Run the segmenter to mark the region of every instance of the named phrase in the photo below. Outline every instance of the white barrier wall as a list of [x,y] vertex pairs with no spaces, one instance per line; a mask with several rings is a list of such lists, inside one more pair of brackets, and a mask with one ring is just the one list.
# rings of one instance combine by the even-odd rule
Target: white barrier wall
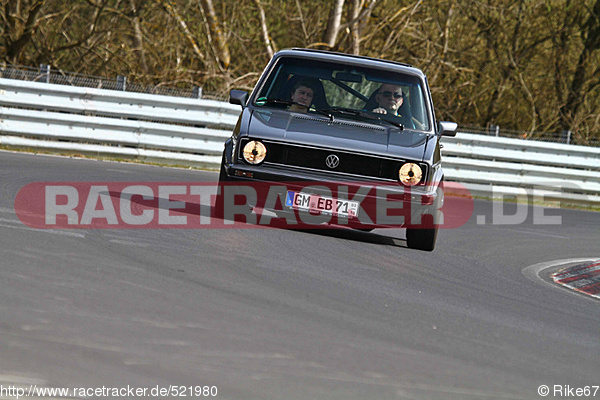
[[546,200],[557,200],[581,204],[600,205],[600,148],[536,141],[531,141],[464,133],[459,132],[455,138],[444,138],[443,159],[443,165],[447,180],[463,183],[475,196],[494,197],[510,195],[531,195],[533,191]]
[[[0,144],[4,146],[34,148],[58,151],[131,158],[177,164],[206,166],[217,168],[220,162],[224,141],[230,136],[240,113],[241,107],[218,101],[85,88],[0,78]],[[486,197],[527,194],[534,190],[548,199],[600,206],[600,148],[487,136],[459,132],[455,138],[444,137],[443,160],[446,180],[463,183],[474,195]]]

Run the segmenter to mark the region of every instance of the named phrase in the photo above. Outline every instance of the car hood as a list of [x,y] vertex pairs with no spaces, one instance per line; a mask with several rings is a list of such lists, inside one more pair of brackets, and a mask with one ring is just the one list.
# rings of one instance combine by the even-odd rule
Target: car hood
[[332,123],[327,117],[315,114],[305,114],[269,109],[253,111],[249,126],[249,136],[254,138],[314,146],[323,148],[327,148],[385,156],[422,161],[428,140],[428,134],[411,130],[401,130],[390,125],[373,123],[344,119],[337,117]]

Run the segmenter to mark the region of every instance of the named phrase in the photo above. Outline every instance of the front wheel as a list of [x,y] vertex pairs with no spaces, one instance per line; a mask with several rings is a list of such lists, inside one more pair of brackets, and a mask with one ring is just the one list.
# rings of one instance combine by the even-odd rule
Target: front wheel
[[427,251],[434,251],[437,235],[438,227],[433,228],[426,228],[420,229],[408,228],[406,232],[407,246],[412,249],[422,250]]
[[427,251],[433,251],[435,247],[439,225],[441,221],[441,212],[440,210],[444,202],[444,193],[441,184],[436,191],[436,200],[433,208],[431,214],[422,215],[422,224],[420,228],[407,228],[406,233],[407,246],[412,249]]
[[217,189],[218,191],[216,196],[216,200],[213,208],[213,212],[215,217],[220,219],[224,219],[224,210],[223,183],[230,180],[226,172],[225,167],[225,158],[224,154],[222,159],[221,164]]
[[[221,164],[217,189],[218,191],[216,197],[215,203],[213,209],[213,216],[219,219],[225,220],[226,219],[230,219],[232,217],[226,218],[225,207],[225,188],[227,187],[229,193],[228,196],[233,196],[235,193],[234,187],[231,187],[234,180],[230,178],[226,171],[225,167],[226,159],[224,154],[222,159]],[[247,205],[249,211],[252,212],[254,207],[250,205]]]
[[223,155],[220,168],[219,179],[219,183],[225,182],[230,180],[230,179],[227,174],[225,168],[225,161],[226,163],[225,155]]

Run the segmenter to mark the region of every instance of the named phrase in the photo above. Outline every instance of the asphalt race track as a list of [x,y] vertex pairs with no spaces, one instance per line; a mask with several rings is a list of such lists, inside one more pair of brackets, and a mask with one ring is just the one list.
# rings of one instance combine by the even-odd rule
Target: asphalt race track
[[[475,201],[474,215],[463,227],[440,231],[436,250],[430,253],[407,249],[403,230],[349,231],[300,231],[276,229],[155,229],[37,230],[21,224],[14,211],[15,196],[29,182],[111,181],[160,182],[216,181],[217,173],[0,152],[0,385],[95,388],[217,386],[219,399],[540,399],[540,386],[547,385],[551,394],[546,398],[560,398],[554,390],[600,386],[600,302],[549,283],[554,261],[566,265],[582,259],[600,259],[600,213],[571,210],[545,209],[545,214],[561,218],[561,224],[535,225],[531,206],[524,224],[494,224],[493,202]],[[514,205],[505,205],[504,213],[509,216]]]

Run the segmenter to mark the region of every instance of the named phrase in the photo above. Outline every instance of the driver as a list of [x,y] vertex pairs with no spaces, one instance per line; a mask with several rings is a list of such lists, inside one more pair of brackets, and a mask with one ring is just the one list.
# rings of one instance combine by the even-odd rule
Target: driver
[[405,115],[400,114],[400,108],[403,104],[404,98],[402,87],[398,85],[390,84],[382,84],[375,95],[375,99],[379,106],[371,112],[382,114],[388,114],[402,118],[403,122],[407,128],[424,130],[423,124],[410,115],[410,112],[406,106]]
[[393,115],[398,116],[398,111],[400,107],[403,103],[403,95],[401,86],[390,84],[382,84],[377,93],[374,99],[378,102],[378,107],[373,110],[374,113],[385,114],[389,114]]

